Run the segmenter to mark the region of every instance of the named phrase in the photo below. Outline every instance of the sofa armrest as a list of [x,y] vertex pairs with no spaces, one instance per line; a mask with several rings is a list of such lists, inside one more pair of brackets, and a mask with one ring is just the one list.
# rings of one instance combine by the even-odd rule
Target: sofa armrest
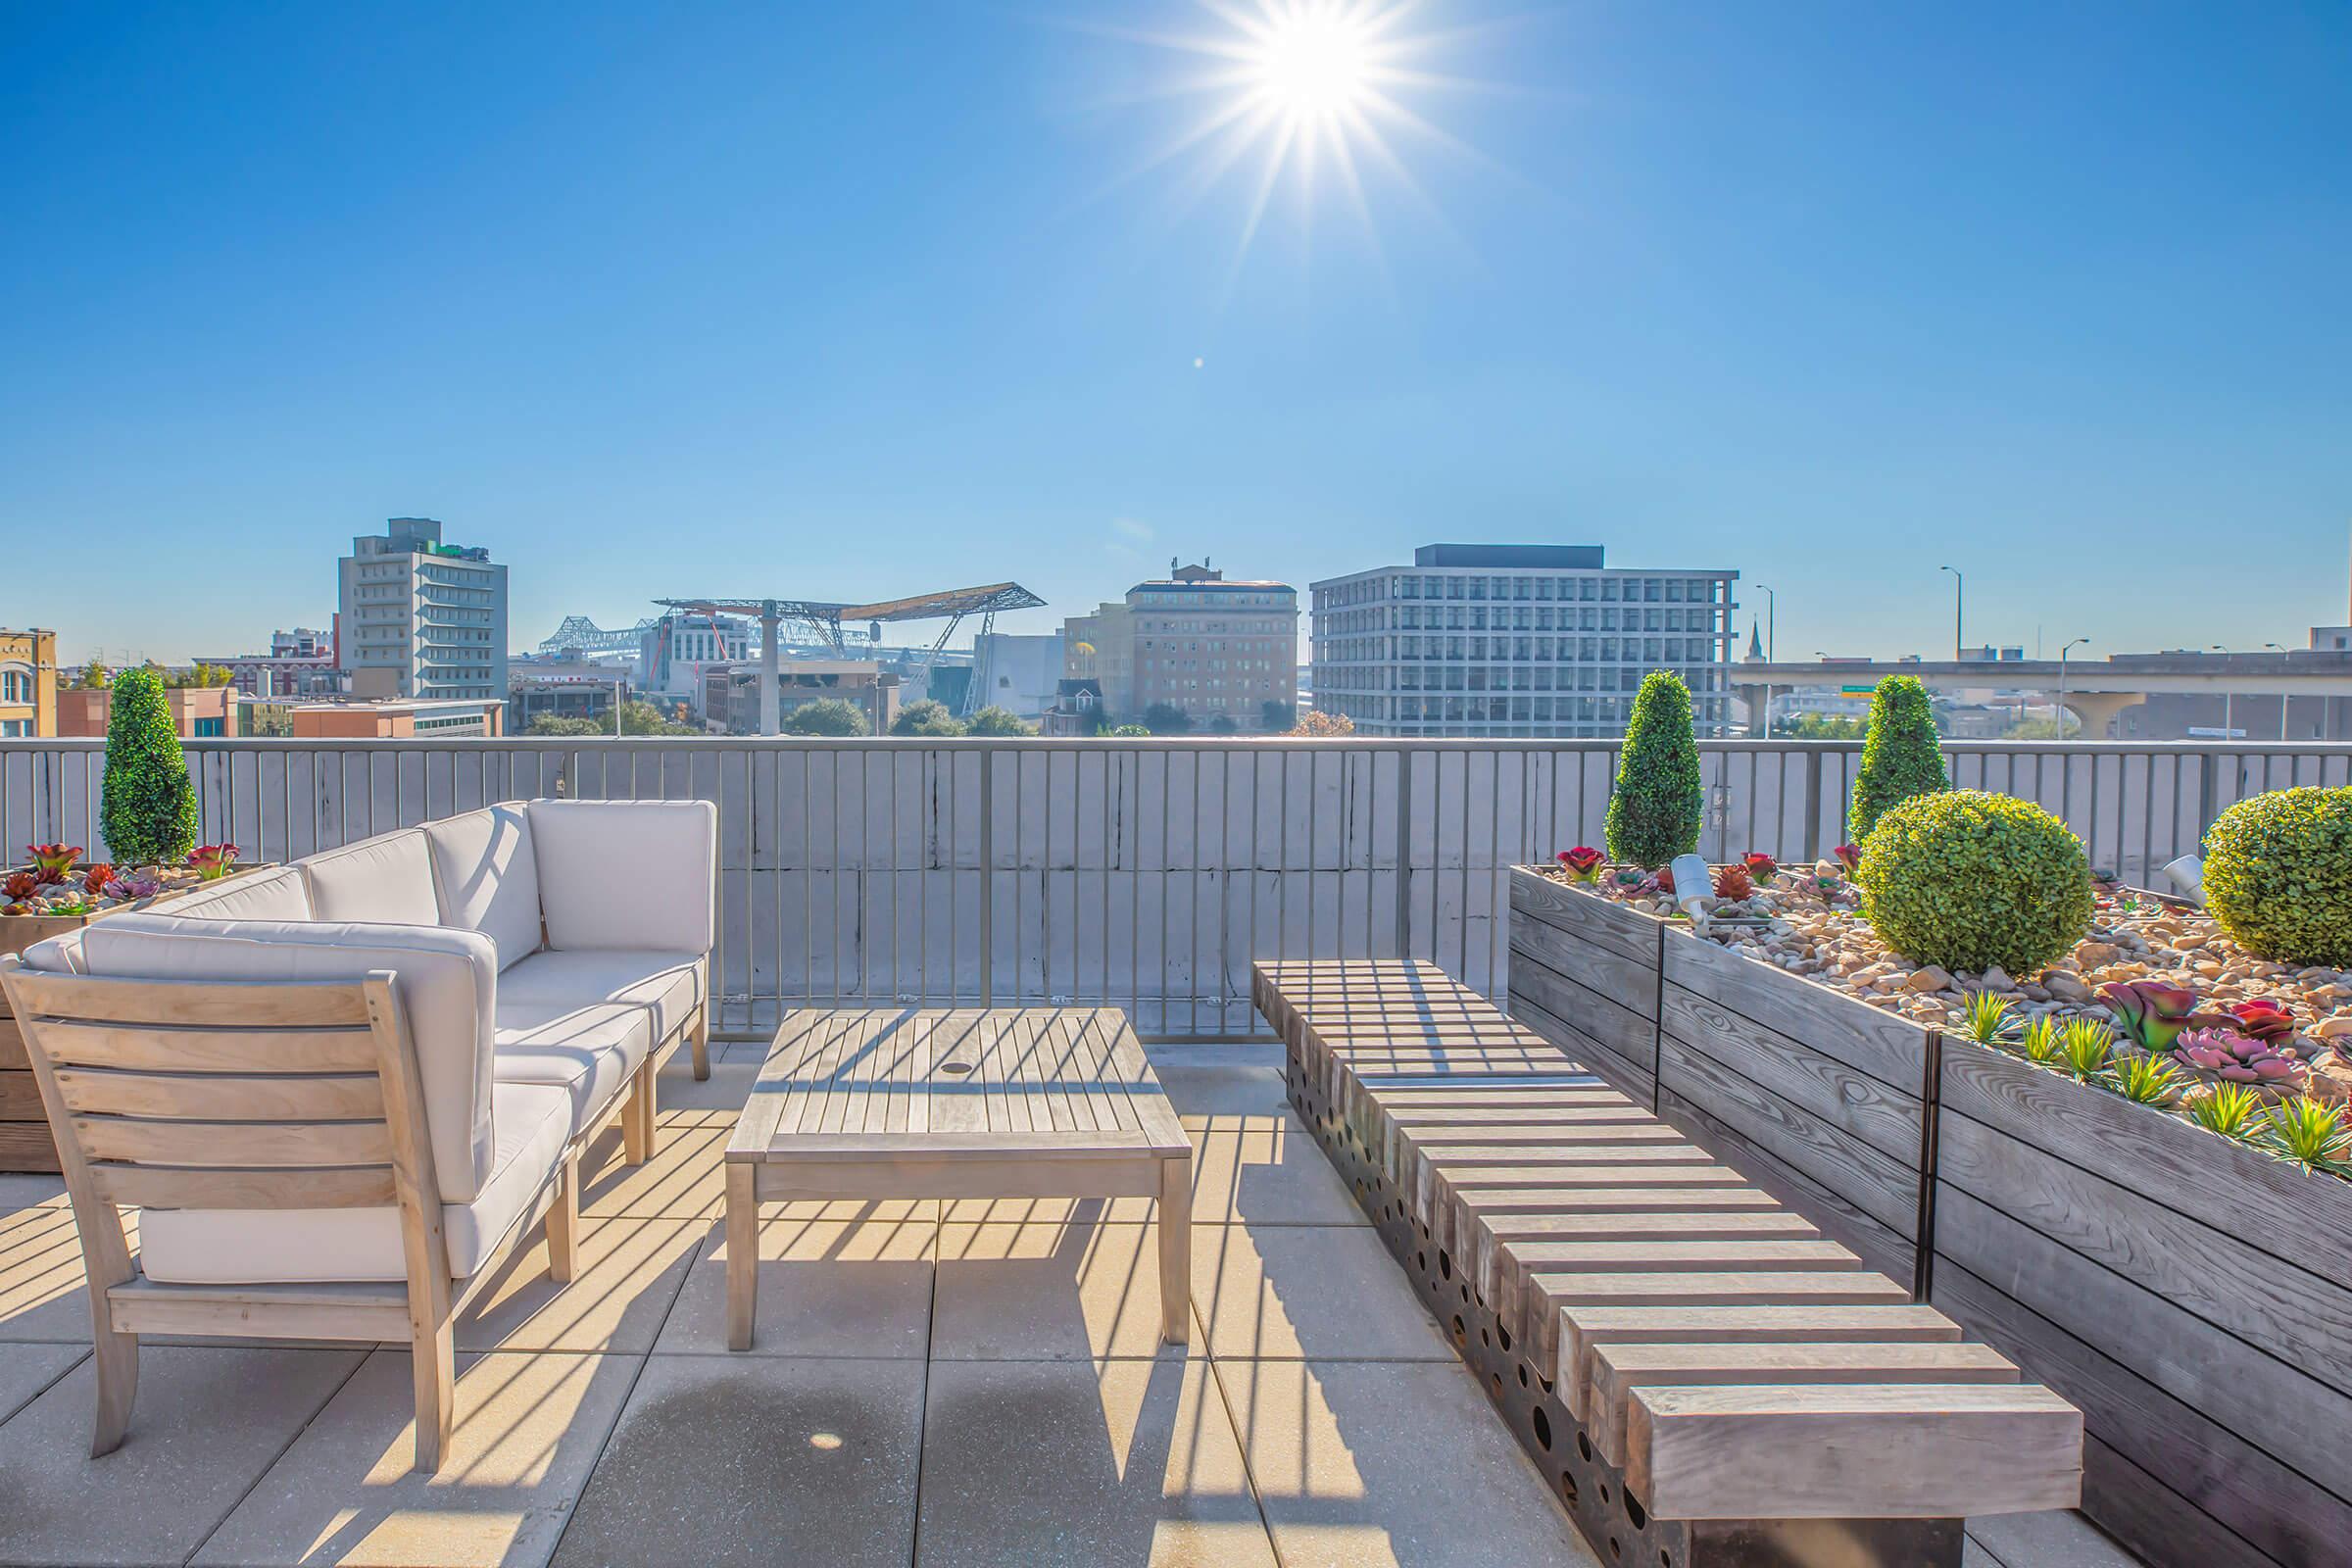
[[717,808],[708,801],[567,801],[540,799],[529,802],[531,829],[549,946],[555,949],[649,950],[706,955],[714,947],[717,846]]

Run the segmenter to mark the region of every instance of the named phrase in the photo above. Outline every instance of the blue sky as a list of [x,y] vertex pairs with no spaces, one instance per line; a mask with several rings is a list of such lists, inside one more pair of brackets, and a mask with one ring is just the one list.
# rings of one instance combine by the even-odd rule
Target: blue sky
[[1286,174],[1245,248],[1262,144],[1215,176],[1215,140],[1150,162],[1224,100],[1181,87],[1206,59],[1126,35],[1231,33],[1198,4],[0,7],[0,624],[54,624],[69,655],[230,653],[332,611],[334,556],[389,514],[429,514],[511,564],[518,646],[571,611],[625,624],[657,594],[785,594],[853,600],[1013,576],[1052,602],[1041,628],[1182,556],[1303,584],[1446,540],[1597,541],[1616,564],[1727,565],[1778,589],[1783,657],[1948,647],[1950,563],[1969,571],[1971,638],[2119,649],[2283,641],[2343,617],[2352,482],[2352,8],[2313,6],[1422,3],[1397,24],[1436,82],[1392,89],[1434,130],[1388,128],[1410,187],[1361,146],[1362,215],[1322,167],[1311,195]]

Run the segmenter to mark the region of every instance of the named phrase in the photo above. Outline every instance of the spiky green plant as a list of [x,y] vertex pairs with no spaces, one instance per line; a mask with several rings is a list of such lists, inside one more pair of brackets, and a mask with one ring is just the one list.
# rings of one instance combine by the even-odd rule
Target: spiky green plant
[[2088,1081],[2103,1072],[2109,1064],[2115,1042],[2113,1030],[2103,1021],[2076,1016],[2068,1021],[2061,1035],[2059,1056],[2062,1067],[2080,1080]]
[[118,864],[177,866],[186,858],[197,838],[199,806],[160,675],[152,668],[125,669],[115,680],[112,690],[101,802],[101,826],[109,856]]
[[1634,702],[1616,781],[1605,817],[1606,846],[1613,860],[1654,869],[1668,865],[1676,857],[1697,851],[1702,823],[1704,794],[1689,691],[1680,675],[1658,669],[1645,676]]
[[1971,1040],[1986,1046],[1998,1045],[2012,1036],[2015,1030],[2012,1001],[1989,991],[1980,990],[1970,994],[1964,1006],[1962,1032]]
[[2199,1125],[2221,1136],[2242,1141],[2251,1138],[2257,1130],[2256,1118],[2263,1103],[2261,1096],[2241,1084],[2220,1083],[2208,1094],[2192,1099],[2186,1107],[2188,1115]]
[[1932,704],[1924,684],[1914,676],[1888,675],[1878,684],[1873,696],[1862,758],[1850,800],[1847,834],[1854,844],[1863,845],[1885,811],[1905,800],[1953,788],[1944,768]]
[[2057,1021],[2052,1016],[2044,1015],[2032,1020],[2027,1024],[2020,1041],[2021,1049],[2029,1060],[2047,1065],[2056,1059],[2059,1049],[2059,1029]]
[[2345,1127],[2343,1106],[2323,1103],[2306,1096],[2276,1104],[2268,1113],[2268,1133],[2280,1152],[2310,1168],[2341,1167],[2352,1140],[2352,1128]]
[[2175,1068],[2161,1057],[2142,1055],[2125,1062],[2115,1072],[2115,1088],[2126,1098],[2141,1103],[2164,1104],[2177,1097],[2179,1090]]

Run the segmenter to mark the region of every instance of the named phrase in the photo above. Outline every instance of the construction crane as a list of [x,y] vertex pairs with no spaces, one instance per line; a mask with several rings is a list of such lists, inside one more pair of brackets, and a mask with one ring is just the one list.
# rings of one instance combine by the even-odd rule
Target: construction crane
[[1044,607],[1045,601],[1014,582],[1000,583],[929,593],[889,601],[856,605],[770,598],[662,599],[656,602],[671,609],[703,613],[758,615],[761,626],[760,734],[780,733],[780,680],[779,658],[782,628],[788,623],[810,634],[808,639],[828,646],[837,657],[847,655],[843,624],[867,623],[871,640],[879,642],[881,624],[944,618],[948,623],[931,648],[934,655],[942,651],[965,617],[979,615],[982,636],[992,629],[996,612]]

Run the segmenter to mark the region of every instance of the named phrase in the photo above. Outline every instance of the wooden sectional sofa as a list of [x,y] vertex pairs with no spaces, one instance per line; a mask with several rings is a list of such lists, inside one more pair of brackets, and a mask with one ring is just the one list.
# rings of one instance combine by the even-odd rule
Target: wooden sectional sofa
[[[629,1162],[654,1152],[656,1070],[683,1045],[707,1077],[717,816],[709,802],[537,802],[510,803],[368,839],[175,902],[167,912],[125,914],[37,945],[0,966],[57,1141],[87,1266],[99,1387],[94,1454],[121,1445],[129,1425],[140,1333],[408,1341],[415,1356],[417,1468],[437,1470],[453,1421],[453,1320],[544,1215],[553,1276],[567,1281],[574,1266],[581,1158],[592,1138],[618,1118]],[[122,1210],[138,1209],[138,1251],[127,1247]]]

